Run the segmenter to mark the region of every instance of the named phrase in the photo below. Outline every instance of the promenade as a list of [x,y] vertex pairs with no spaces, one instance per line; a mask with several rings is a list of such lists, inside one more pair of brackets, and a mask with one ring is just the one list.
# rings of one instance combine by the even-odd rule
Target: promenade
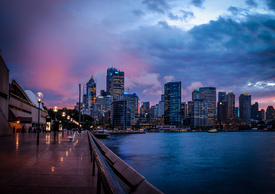
[[87,134],[85,131],[80,137],[76,134],[74,143],[67,138],[67,132],[65,132],[63,137],[60,131],[58,141],[54,141],[53,132],[50,133],[40,133],[40,138],[39,145],[37,145],[37,137],[35,133],[16,133],[11,136],[0,137],[0,188],[1,194],[6,193],[18,193],[22,194],[27,193],[51,194],[86,193],[96,193],[97,174],[92,177],[92,165],[88,142]]

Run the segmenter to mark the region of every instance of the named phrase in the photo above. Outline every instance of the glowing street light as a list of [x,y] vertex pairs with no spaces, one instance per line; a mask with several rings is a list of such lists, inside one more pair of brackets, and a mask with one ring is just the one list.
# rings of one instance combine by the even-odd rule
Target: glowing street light
[[[66,115],[66,113],[64,112],[62,112],[62,116],[63,120],[62,118],[63,124],[64,125],[64,118]],[[63,125],[62,128],[62,137],[64,137],[64,127]]]
[[56,113],[58,112],[58,108],[59,107],[55,106],[54,105],[53,110],[55,113],[55,120],[56,118]]
[[38,121],[37,136],[37,145],[39,145],[39,130],[40,126],[39,128],[40,116],[40,104],[43,100],[44,96],[43,95],[41,92],[38,92],[35,97],[36,97],[36,101],[37,100],[39,104],[38,115]]

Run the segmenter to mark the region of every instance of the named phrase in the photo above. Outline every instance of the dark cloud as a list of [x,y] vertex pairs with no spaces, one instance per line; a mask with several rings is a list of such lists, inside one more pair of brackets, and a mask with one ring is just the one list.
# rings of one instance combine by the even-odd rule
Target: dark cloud
[[263,22],[263,25],[267,27],[273,31],[275,31],[275,20],[271,19],[266,20],[268,21]]
[[204,0],[192,0],[191,3],[193,5],[196,7],[201,8],[203,8],[203,3],[206,1]]
[[275,1],[273,0],[265,0],[266,3],[269,9],[275,11]]
[[169,12],[168,17],[172,20],[178,20],[181,19],[177,16],[179,15],[175,15],[171,12]]
[[142,3],[148,6],[147,7],[147,8],[152,11],[155,12],[162,14],[165,14],[166,12],[166,11],[170,10],[170,6],[163,0],[144,0]]
[[186,22],[191,19],[194,18],[195,18],[193,13],[194,12],[181,10],[182,14],[182,15],[180,18],[178,15],[174,15],[172,12],[169,12],[168,17],[172,20],[184,20]]
[[188,19],[190,19],[195,18],[193,12],[189,11],[187,11],[181,10],[181,11],[183,14],[182,18],[186,23]]
[[247,2],[245,3],[251,7],[255,7],[255,8],[259,5],[253,0],[248,0],[244,1]]
[[142,16],[146,14],[142,11],[140,10],[133,10],[132,13],[137,16]]
[[159,21],[158,24],[159,24],[165,28],[166,29],[171,29],[167,22],[165,21]]
[[241,14],[244,12],[248,12],[248,10],[247,9],[239,8],[232,6],[230,6],[227,10],[231,12],[232,15],[236,15]]

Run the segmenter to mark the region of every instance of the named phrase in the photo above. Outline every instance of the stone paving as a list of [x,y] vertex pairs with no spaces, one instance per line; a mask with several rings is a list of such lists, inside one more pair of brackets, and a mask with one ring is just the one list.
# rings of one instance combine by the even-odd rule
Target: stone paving
[[37,146],[37,137],[35,133],[16,133],[11,136],[0,137],[0,194],[7,193],[18,193],[22,194],[27,193],[51,194],[84,193],[96,193],[97,174],[92,177],[92,165],[88,143],[87,132],[84,132],[80,137],[76,134],[74,143],[70,141],[67,136],[72,135],[71,131],[68,135],[66,131],[63,138],[60,131],[58,141],[54,141],[53,132],[49,133],[40,133],[39,144]]

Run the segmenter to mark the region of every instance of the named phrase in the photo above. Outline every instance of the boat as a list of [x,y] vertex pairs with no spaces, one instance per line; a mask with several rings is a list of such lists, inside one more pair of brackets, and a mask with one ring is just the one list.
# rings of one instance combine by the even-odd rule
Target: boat
[[97,138],[101,139],[105,139],[109,137],[110,133],[103,130],[104,131],[95,130],[97,131],[93,131],[92,134]]
[[216,129],[212,129],[208,130],[208,133],[217,133],[219,131]]

